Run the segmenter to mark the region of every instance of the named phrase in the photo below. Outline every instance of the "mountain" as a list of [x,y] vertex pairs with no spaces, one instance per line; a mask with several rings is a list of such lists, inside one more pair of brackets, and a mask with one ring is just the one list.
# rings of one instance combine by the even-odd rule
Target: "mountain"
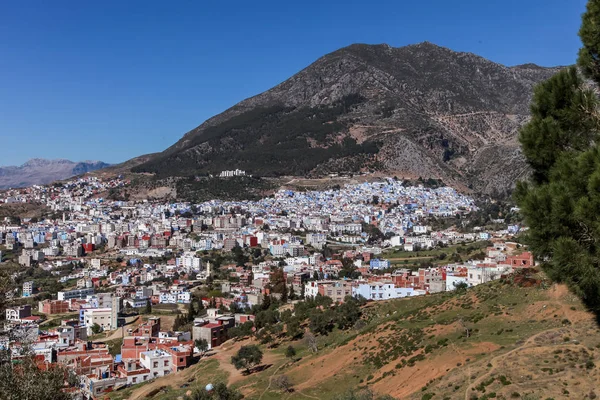
[[519,178],[527,175],[527,167],[518,146],[517,130],[528,118],[533,86],[558,72],[559,68],[546,68],[531,64],[509,67],[495,63],[473,54],[457,52],[425,42],[400,48],[383,45],[355,44],[324,56],[286,81],[263,93],[243,101],[185,134],[182,139],[163,152],[155,154],[131,171],[155,173],[159,177],[200,175],[238,168],[260,176],[296,175],[319,176],[333,172],[357,172],[363,170],[380,170],[406,177],[431,177],[468,186],[485,193],[504,192]]
[[0,189],[23,187],[39,184],[47,184],[52,182],[104,168],[110,165],[100,161],[91,161],[75,162],[63,159],[52,160],[42,159],[37,159],[32,159],[20,166],[12,166],[0,167]]

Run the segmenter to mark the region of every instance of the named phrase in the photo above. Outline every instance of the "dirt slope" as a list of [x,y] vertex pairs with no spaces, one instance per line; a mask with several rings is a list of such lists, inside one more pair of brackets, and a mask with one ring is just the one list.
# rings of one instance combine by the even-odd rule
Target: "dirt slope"
[[[291,362],[284,357],[285,348],[290,344],[283,338],[277,348],[265,349],[264,370],[246,376],[233,368],[229,359],[241,346],[251,341],[228,342],[212,356],[186,372],[184,378],[206,375],[206,366],[210,365],[210,374],[219,374],[231,385],[238,388],[249,399],[332,399],[345,392],[367,387],[379,394],[387,394],[399,399],[542,399],[594,399],[600,383],[600,334],[592,316],[585,311],[579,301],[562,286],[551,285],[543,280],[536,287],[521,287],[509,281],[480,286],[463,294],[442,294],[370,304],[362,310],[365,325],[361,330],[337,331],[319,339],[319,352],[313,355],[302,340],[290,343],[298,350],[298,360]],[[171,385],[171,390],[153,397],[159,399],[185,394],[180,378],[172,378],[156,385]],[[286,375],[294,385],[294,392],[281,393],[272,382],[279,375]],[[132,393],[133,399],[150,392],[142,387]]]

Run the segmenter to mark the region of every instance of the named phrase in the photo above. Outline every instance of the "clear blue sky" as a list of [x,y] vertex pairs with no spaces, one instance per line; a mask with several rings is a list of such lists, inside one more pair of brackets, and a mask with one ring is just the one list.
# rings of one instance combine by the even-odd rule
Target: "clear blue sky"
[[163,150],[206,119],[243,99],[268,89],[297,72],[324,54],[353,43],[387,43],[395,47],[427,40],[460,51],[469,51],[507,65],[531,62],[546,66],[573,64],[580,44],[577,33],[586,0],[384,0],[222,1],[200,0],[152,1],[112,0],[92,1],[33,0],[23,1],[0,0],[0,165],[19,164],[33,157],[103,160],[114,163],[142,154]]

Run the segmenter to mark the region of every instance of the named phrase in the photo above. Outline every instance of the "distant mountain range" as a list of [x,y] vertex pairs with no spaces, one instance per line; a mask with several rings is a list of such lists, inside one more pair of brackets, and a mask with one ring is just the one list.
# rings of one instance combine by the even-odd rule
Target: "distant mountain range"
[[75,162],[63,159],[51,160],[35,158],[28,161],[20,166],[10,166],[0,167],[0,189],[25,187],[37,184],[47,184],[57,180],[60,180],[104,168],[111,165],[100,161],[91,161]]
[[527,167],[517,141],[517,129],[528,120],[533,87],[557,72],[560,68],[546,68],[531,64],[509,67],[495,63],[473,54],[457,52],[427,42],[399,48],[382,45],[355,44],[324,56],[286,81],[263,93],[243,101],[200,125],[164,152],[146,156],[142,163],[133,167],[132,172],[153,172],[160,178],[198,175],[238,168],[260,176],[322,176],[326,174],[378,170],[399,176],[440,178],[447,182],[467,186],[484,193],[507,192],[518,178],[527,175]]

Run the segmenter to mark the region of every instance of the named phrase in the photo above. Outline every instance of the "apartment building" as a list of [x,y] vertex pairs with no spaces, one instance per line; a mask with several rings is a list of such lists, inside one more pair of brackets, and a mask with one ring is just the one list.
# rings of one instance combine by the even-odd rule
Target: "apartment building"
[[34,282],[32,281],[28,281],[23,283],[22,292],[22,297],[30,297],[33,295],[34,287]]
[[83,320],[84,326],[88,327],[88,335],[92,335],[92,327],[96,324],[100,326],[104,330],[109,330],[116,329],[117,325],[117,321],[113,321],[114,315],[111,308],[90,308],[81,310],[83,316]]
[[39,312],[47,315],[69,313],[70,304],[68,301],[58,300],[45,300],[39,302],[38,307]]
[[154,378],[164,376],[170,374],[172,371],[172,356],[167,352],[163,350],[154,350],[150,351],[142,352],[140,356],[140,363],[144,368],[149,370],[149,377]]
[[79,289],[67,291],[59,291],[57,294],[57,299],[60,300],[81,299],[85,299],[87,296],[95,294],[94,293],[94,289],[92,288],[81,288],[83,289]]
[[31,316],[31,305],[22,305],[24,306],[11,307],[6,309],[5,316],[7,321],[20,322],[24,319]]

